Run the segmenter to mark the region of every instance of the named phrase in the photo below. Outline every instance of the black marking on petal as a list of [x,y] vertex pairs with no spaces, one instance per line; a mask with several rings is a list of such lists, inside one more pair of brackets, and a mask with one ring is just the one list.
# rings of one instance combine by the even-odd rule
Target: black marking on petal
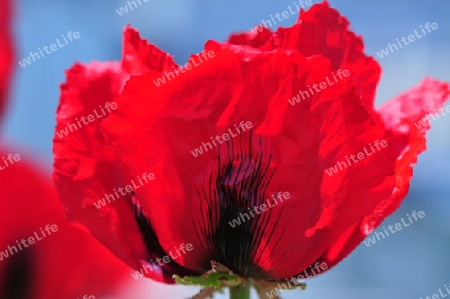
[[[267,191],[276,170],[272,155],[265,148],[261,139],[255,141],[252,131],[240,134],[238,144],[232,138],[219,146],[216,164],[208,171],[204,172],[202,178],[203,186],[186,191],[193,193],[186,196],[194,196],[199,199],[200,210],[207,213],[201,213],[197,211],[187,212],[186,221],[193,221],[197,227],[187,237],[192,243],[197,245],[193,252],[202,268],[205,272],[211,269],[211,261],[216,261],[224,265],[237,275],[244,278],[265,279],[271,279],[270,271],[262,269],[258,266],[263,258],[256,252],[262,253],[267,245],[276,244],[277,240],[272,240],[277,226],[267,227],[273,214],[269,211],[258,214],[247,209],[263,204],[268,197]],[[147,249],[149,256],[145,259],[148,261],[157,257],[161,258],[166,255],[159,242],[150,220],[145,215],[137,199],[133,195],[132,203],[135,213],[135,218]],[[248,214],[248,220],[233,228],[229,223],[240,216],[242,212]],[[178,265],[174,260],[167,265],[174,265],[174,269],[183,269],[186,273],[188,270]],[[184,274],[177,270],[171,274],[188,275],[194,275],[191,270],[189,274]],[[278,224],[279,218],[273,221]]]
[[142,235],[144,244],[149,252],[151,252],[151,249],[155,247],[155,243],[159,245],[159,242],[153,229],[150,223],[147,218],[142,211],[142,207],[136,198],[134,191],[132,191],[131,194],[132,198],[131,200],[134,208],[135,218],[137,224]]
[[[214,182],[210,179],[204,181],[203,191],[204,197],[211,207],[215,204],[219,205],[218,211],[219,215],[213,215],[209,212],[210,222],[214,224],[214,219],[220,218],[218,226],[212,236],[213,255],[212,259],[226,266],[236,274],[244,278],[265,279],[269,277],[269,273],[257,266],[257,262],[260,257],[255,256],[255,252],[261,244],[262,235],[269,236],[269,242],[275,228],[265,227],[271,216],[270,212],[257,214],[248,210],[263,203],[267,197],[267,189],[276,170],[273,164],[273,159],[271,155],[263,152],[263,145],[260,138],[258,146],[254,149],[252,132],[250,132],[248,140],[244,140],[241,133],[239,140],[238,149],[236,149],[232,138],[227,144],[225,153],[219,149],[217,161],[217,171]],[[239,218],[242,224],[233,227],[228,223]],[[211,189],[215,189],[213,196],[206,197]]]
[[141,257],[144,259],[155,267],[160,267],[156,264],[155,259],[158,258],[162,259],[166,256],[169,256],[170,262],[164,264],[161,269],[168,279],[167,281],[172,281],[172,275],[176,274],[182,276],[190,276],[204,274],[197,271],[193,271],[185,268],[172,259],[164,250],[160,244],[157,236],[149,220],[144,213],[141,205],[135,195],[134,191],[131,191],[131,197],[130,202],[133,209],[134,209],[135,219],[142,237],[142,239],[147,249],[148,257]]

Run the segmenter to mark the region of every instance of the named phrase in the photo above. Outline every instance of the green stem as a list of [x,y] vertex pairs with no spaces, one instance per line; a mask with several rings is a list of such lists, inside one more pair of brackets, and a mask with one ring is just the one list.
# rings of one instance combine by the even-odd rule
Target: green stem
[[244,283],[240,285],[233,287],[229,287],[230,299],[250,299],[250,284],[248,283]]

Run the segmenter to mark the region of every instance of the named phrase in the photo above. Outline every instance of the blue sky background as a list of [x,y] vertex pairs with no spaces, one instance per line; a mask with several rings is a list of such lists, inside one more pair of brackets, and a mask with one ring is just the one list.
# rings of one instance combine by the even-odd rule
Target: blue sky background
[[[114,11],[127,3],[122,0],[42,0],[38,2],[30,0],[19,0],[16,9],[15,33],[17,48],[17,61],[26,57],[30,51],[36,52],[37,48],[49,45],[68,31],[80,31],[81,38],[25,68],[16,65],[10,110],[4,124],[8,140],[39,160],[50,176],[52,159],[51,148],[60,83],[64,81],[64,71],[76,61],[86,62],[120,59],[123,26],[131,24],[140,30],[141,35],[173,55],[178,63],[185,63],[191,53],[201,52],[207,39],[225,40],[231,32],[246,31],[273,14],[286,10],[295,1],[287,0],[269,1],[265,0],[227,1],[181,0],[150,1],[122,16]],[[410,194],[397,212],[385,221],[385,225],[394,224],[414,210],[424,210],[426,217],[413,225],[370,247],[362,245],[345,261],[328,273],[310,281],[306,292],[294,291],[285,293],[284,298],[333,298],[340,299],[367,298],[419,298],[431,295],[450,282],[450,218],[449,181],[450,117],[443,118],[432,123],[432,130],[429,134],[428,151],[420,156]],[[449,18],[450,2],[446,0],[419,1],[415,0],[376,1],[330,0],[330,4],[350,19],[352,29],[364,38],[367,53],[373,55],[402,36],[407,36],[427,22],[438,22],[439,29],[382,59],[377,58],[384,69],[377,95],[377,106],[399,93],[417,84],[423,77],[428,76],[450,81],[450,22]],[[182,298],[196,290],[162,286],[142,279],[138,288],[127,288],[126,298],[160,298]],[[278,24],[284,27],[292,25],[298,16],[292,16]]]

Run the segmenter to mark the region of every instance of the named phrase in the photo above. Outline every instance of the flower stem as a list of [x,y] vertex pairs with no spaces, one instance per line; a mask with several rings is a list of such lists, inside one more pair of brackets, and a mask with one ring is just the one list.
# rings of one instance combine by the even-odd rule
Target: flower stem
[[248,283],[244,283],[240,285],[233,287],[229,287],[230,299],[250,299],[250,284]]

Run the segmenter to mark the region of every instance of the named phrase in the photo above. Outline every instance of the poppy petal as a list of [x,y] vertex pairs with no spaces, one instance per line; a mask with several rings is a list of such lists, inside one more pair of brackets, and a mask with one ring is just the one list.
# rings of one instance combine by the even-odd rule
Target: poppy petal
[[149,44],[147,40],[141,38],[137,30],[128,26],[127,26],[124,31],[122,66],[123,71],[132,75],[138,75],[150,70],[161,72],[171,70],[177,66],[170,55],[159,49],[154,44]]
[[[375,59],[364,54],[364,45],[361,37],[357,35],[349,29],[349,21],[335,9],[331,8],[328,2],[325,1],[321,3],[313,5],[308,11],[301,10],[297,23],[290,27],[286,28],[280,27],[269,39],[270,30],[265,28],[260,25],[258,30],[254,29],[249,33],[235,34],[230,37],[228,43],[240,45],[246,45],[258,48],[261,50],[272,50],[278,48],[297,50],[307,56],[321,55],[330,60],[333,70],[346,69],[350,72],[358,93],[362,98],[362,104],[369,109],[373,106],[376,90],[381,74],[381,68]],[[252,32],[258,31],[256,35]]]
[[[98,295],[113,291],[114,286],[119,286],[118,282],[128,275],[128,271],[125,265],[93,238],[80,230],[68,224],[64,216],[64,211],[48,176],[40,171],[26,156],[20,154],[20,160],[0,171],[0,197],[2,201],[2,208],[0,212],[0,226],[9,228],[0,231],[0,298],[22,298],[43,299],[76,298],[83,294]],[[2,148],[0,152],[0,156],[7,157],[13,150]],[[20,240],[25,240],[25,246],[19,247]],[[54,286],[57,280],[59,285]]]
[[426,133],[430,128],[429,118],[433,116],[449,114],[448,110],[442,109],[444,103],[450,98],[450,83],[427,78],[417,86],[393,98],[381,107],[379,113],[385,125],[390,146],[395,150],[397,157],[395,168],[396,176],[396,185],[391,195],[382,200],[374,209],[372,213],[360,221],[356,223],[337,239],[334,245],[324,254],[323,259],[330,268],[340,262],[358,246],[368,235],[380,225],[383,220],[397,209],[407,194],[413,173],[412,167],[416,164],[418,155],[426,149]]
[[[124,32],[124,46],[122,62],[94,63],[88,65],[76,64],[67,73],[67,82],[61,86],[61,97],[57,115],[56,134],[54,140],[55,168],[54,179],[62,200],[67,207],[67,212],[71,220],[89,229],[92,234],[136,270],[142,267],[142,261],[166,255],[158,244],[156,236],[149,237],[150,243],[142,237],[136,214],[135,200],[132,193],[124,192],[122,187],[132,187],[122,177],[112,150],[104,145],[102,136],[98,130],[101,120],[117,107],[114,100],[130,76],[139,74],[146,71],[159,72],[174,65],[171,57],[141,38],[136,30],[127,27]],[[177,274],[184,274],[184,269],[172,262],[161,267],[157,265],[158,271],[145,271],[148,276],[158,281],[172,282],[173,269],[177,269]],[[151,235],[151,227],[146,229]],[[72,190],[81,190],[78,194]]]
[[264,28],[261,24],[253,29],[249,32],[243,33],[237,33],[230,35],[229,39],[228,39],[227,43],[233,45],[237,45],[248,46],[262,50],[266,48],[270,51],[270,45],[264,46],[273,38],[273,33],[270,29]]

